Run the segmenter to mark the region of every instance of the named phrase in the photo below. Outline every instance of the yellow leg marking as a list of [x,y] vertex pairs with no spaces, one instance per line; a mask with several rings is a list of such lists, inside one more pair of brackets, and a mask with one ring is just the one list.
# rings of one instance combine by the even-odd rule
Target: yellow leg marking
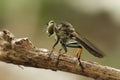
[[79,61],[81,57],[82,48],[79,48],[77,52],[77,55],[76,55]]
[[79,48],[77,52],[77,55],[76,55],[78,59],[79,63],[79,65],[84,73],[84,68],[80,60],[82,51],[82,48]]

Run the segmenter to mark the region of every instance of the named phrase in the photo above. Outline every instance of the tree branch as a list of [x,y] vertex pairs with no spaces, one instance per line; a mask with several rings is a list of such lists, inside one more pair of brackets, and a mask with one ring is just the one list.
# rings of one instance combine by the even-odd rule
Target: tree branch
[[18,65],[22,65],[24,66],[40,68],[49,69],[56,71],[58,70],[63,71],[69,72],[72,73],[89,77],[93,78],[97,80],[120,80],[120,70],[112,68],[107,66],[103,66],[94,62],[81,61],[82,65],[84,68],[84,70],[82,70],[76,57],[70,57],[66,55],[64,56],[60,56],[58,61],[58,54],[54,52],[53,53],[51,56],[51,58],[49,58],[49,55],[50,51],[46,49],[38,48],[35,47],[28,38],[24,38],[16,39],[12,33],[7,30],[2,30],[4,31],[0,31],[0,60],[4,62],[10,63]]

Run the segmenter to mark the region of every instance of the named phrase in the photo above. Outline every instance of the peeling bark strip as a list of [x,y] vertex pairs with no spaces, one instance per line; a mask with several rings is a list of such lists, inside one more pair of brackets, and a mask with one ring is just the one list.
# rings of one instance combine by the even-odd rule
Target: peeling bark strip
[[[55,71],[57,70],[64,71],[68,72],[85,76],[93,78],[97,80],[120,80],[120,70],[105,66],[103,66],[94,62],[81,61],[82,64],[84,68],[84,71],[82,71],[80,65],[79,67],[79,63],[75,57],[70,57],[66,55],[59,58],[59,63],[58,62],[58,58],[58,54],[54,52],[50,59],[49,60],[49,55],[50,51],[46,49],[38,48],[35,47],[28,38],[24,38],[16,39],[12,33],[7,30],[2,30],[4,31],[0,31],[0,60],[4,62],[11,63],[13,64],[26,66],[40,68],[55,70]],[[59,64],[57,65],[56,66],[57,62]]]

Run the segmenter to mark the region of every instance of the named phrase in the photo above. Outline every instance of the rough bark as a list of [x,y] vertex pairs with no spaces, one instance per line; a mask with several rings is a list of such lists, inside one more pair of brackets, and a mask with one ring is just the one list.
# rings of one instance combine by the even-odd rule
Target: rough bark
[[[81,62],[82,65],[84,69],[83,70],[79,64],[79,60],[78,62],[77,58],[68,56],[67,55],[58,57],[60,56],[55,52],[54,51],[50,58],[49,55],[50,51],[46,49],[40,48],[35,47],[28,38],[22,38],[16,39],[12,33],[7,30],[2,30],[4,31],[0,31],[0,61],[1,61],[13,64],[26,66],[29,67],[42,68],[46,69],[50,69],[56,71],[58,70],[67,72],[72,73],[89,77],[93,78],[97,80],[120,80],[120,70],[106,66],[104,66],[94,62],[82,61]],[[57,58],[59,57],[59,59]]]

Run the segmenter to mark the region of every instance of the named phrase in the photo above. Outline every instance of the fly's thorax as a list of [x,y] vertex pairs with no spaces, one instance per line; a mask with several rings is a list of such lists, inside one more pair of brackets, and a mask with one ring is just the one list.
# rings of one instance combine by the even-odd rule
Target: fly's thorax
[[63,22],[59,24],[58,24],[55,29],[56,34],[61,40],[66,41],[70,41],[68,40],[72,39],[71,32],[72,34],[75,30],[71,24],[67,22]]
[[58,30],[69,31],[75,31],[75,29],[73,27],[70,23],[66,22],[67,23],[62,23],[58,24],[57,28]]

